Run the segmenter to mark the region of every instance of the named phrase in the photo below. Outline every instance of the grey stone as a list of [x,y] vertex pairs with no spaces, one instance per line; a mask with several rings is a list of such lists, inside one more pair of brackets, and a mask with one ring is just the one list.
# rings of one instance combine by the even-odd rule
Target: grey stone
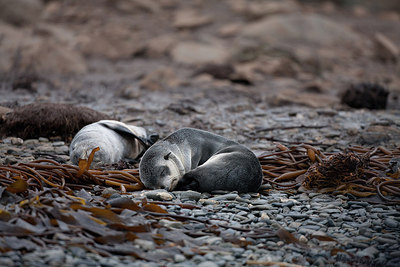
[[212,261],[206,261],[202,262],[199,264],[198,263],[198,267],[218,267],[218,265]]
[[216,200],[235,200],[238,196],[239,198],[239,195],[235,193],[230,193],[232,194],[227,194],[216,196],[209,199]]
[[375,246],[372,246],[368,247],[358,252],[357,253],[356,255],[360,257],[367,257],[372,258],[376,256],[379,252],[376,248]]
[[397,228],[399,224],[399,222],[391,218],[387,218],[384,220],[384,224],[388,227],[393,228]]
[[180,254],[175,254],[174,257],[174,261],[177,262],[182,262],[186,260],[186,257],[184,255]]
[[289,212],[291,213],[284,214],[284,216],[289,216],[293,218],[294,219],[302,219],[310,217],[306,214],[294,212]]
[[[195,191],[189,190],[187,191],[180,191],[179,194],[182,201],[183,200],[189,200],[198,201],[201,197],[201,193]],[[177,194],[178,194],[178,192],[173,192]]]
[[375,240],[380,243],[385,244],[398,244],[398,242],[395,238],[393,239],[385,238],[381,237],[377,237]]
[[173,195],[165,190],[152,190],[145,193],[145,196],[150,199],[162,201],[169,201],[173,199],[174,198]]

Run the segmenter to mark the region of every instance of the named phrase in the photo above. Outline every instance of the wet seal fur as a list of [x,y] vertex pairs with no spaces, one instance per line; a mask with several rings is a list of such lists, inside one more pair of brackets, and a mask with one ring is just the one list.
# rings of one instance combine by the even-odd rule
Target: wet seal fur
[[70,146],[70,158],[73,164],[78,165],[80,159],[87,159],[93,149],[99,146],[100,150],[95,153],[94,159],[92,165],[98,166],[115,163],[121,160],[136,159],[140,157],[148,147],[158,139],[158,135],[151,135],[149,138],[144,128],[126,124],[115,120],[102,120],[97,122],[87,125],[78,132],[73,139]]
[[139,168],[141,180],[147,188],[152,189],[162,188],[170,191],[175,190],[193,190],[203,192],[210,192],[216,190],[223,190],[243,192],[256,192],[259,188],[262,182],[262,170],[258,159],[251,151],[244,146],[220,136],[206,131],[190,128],[183,128],[173,133],[161,141],[157,142],[145,152],[140,162]]

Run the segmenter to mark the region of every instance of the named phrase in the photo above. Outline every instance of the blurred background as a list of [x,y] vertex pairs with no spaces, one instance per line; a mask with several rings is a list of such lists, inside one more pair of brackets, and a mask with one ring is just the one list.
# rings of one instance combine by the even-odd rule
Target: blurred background
[[[400,45],[400,2],[396,0],[335,0],[330,1],[262,0],[196,0],[192,1],[170,0],[0,0],[0,75],[1,89],[0,106],[11,108],[33,102],[60,102],[86,105],[121,118],[134,117],[145,111],[159,112],[167,108],[183,115],[194,109],[206,109],[212,105],[247,98],[255,103],[262,102],[267,106],[301,105],[314,108],[329,107],[344,107],[342,96],[346,90],[363,87],[365,83],[377,85],[388,94],[387,104],[382,108],[399,109],[398,96],[400,89],[399,49]],[[202,104],[204,98],[212,99]]]

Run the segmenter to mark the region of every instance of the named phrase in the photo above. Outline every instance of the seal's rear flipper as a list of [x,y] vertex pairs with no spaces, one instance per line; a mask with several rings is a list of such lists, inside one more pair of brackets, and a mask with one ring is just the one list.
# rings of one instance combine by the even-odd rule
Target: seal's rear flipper
[[125,138],[130,138],[138,140],[140,144],[142,144],[145,149],[146,149],[152,145],[150,144],[149,143],[149,139],[144,136],[140,136],[137,134],[133,132],[133,130],[121,123],[116,123],[111,121],[103,120],[105,121],[100,121],[99,124],[103,126],[116,132],[122,136],[127,137]]

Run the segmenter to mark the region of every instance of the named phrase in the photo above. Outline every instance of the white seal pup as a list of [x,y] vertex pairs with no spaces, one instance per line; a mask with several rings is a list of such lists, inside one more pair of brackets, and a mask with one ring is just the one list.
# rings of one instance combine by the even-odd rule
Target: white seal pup
[[258,159],[249,149],[244,146],[220,136],[206,131],[190,128],[183,128],[173,133],[162,140],[156,143],[145,152],[140,162],[139,169],[141,180],[147,188],[152,189],[162,188],[170,191],[175,190],[193,190],[203,192],[210,192],[216,190],[223,190],[245,192],[254,192],[258,190],[262,182],[262,170]]
[[87,125],[78,132],[73,139],[70,146],[70,158],[73,164],[78,165],[79,163],[79,159],[87,159],[93,149],[99,146],[100,150],[95,153],[92,165],[97,166],[115,163],[121,160],[128,159],[138,159],[150,145],[155,142],[158,136],[153,135],[148,138],[146,131],[144,128],[126,124],[115,120],[102,120],[97,122]]

